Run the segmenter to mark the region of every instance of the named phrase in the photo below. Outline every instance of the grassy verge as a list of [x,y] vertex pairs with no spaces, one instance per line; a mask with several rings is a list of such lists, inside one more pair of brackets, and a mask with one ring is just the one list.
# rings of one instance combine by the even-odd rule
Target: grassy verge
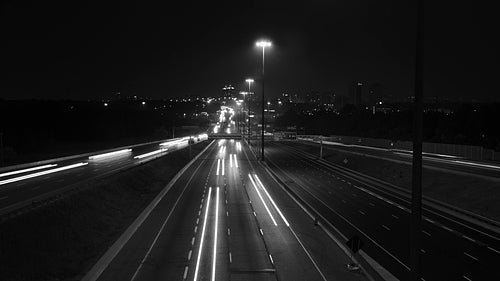
[[[180,169],[190,161],[188,149],[182,149],[138,167],[100,179],[86,183],[82,190],[43,208],[26,214],[0,224],[0,280],[80,280],[83,275],[97,260]],[[193,146],[193,157],[210,143],[207,141]]]
[[[458,207],[500,222],[500,190],[498,182],[492,181],[471,176],[461,175],[428,169],[424,167],[423,172],[423,179],[422,187],[424,195]],[[325,159],[333,163],[349,168],[407,189],[411,189],[411,165],[400,164],[385,160],[347,153],[340,150],[324,149],[323,154]],[[300,148],[307,152],[319,155],[319,147],[310,145],[300,144]],[[347,165],[344,161],[344,158],[348,160]]]

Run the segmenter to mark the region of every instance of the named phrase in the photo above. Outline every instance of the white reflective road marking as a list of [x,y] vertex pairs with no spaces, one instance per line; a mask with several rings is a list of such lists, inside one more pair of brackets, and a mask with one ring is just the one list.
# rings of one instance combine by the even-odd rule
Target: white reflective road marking
[[212,189],[210,186],[208,196],[207,205],[204,217],[203,227],[202,229],[201,240],[199,249],[197,259],[195,270],[194,281],[196,281],[198,277],[199,266],[202,252],[206,226],[208,212],[210,204],[210,197]]

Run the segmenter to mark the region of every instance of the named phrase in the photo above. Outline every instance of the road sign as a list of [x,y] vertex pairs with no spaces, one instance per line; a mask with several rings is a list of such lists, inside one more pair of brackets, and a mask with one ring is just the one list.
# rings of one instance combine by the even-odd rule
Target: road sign
[[346,242],[346,243],[353,253],[356,253],[363,247],[364,243],[360,240],[358,236],[354,235],[356,236],[354,236]]

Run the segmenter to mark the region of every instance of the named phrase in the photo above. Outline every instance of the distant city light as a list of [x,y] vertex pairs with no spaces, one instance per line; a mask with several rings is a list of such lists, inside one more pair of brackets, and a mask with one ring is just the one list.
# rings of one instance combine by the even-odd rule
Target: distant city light
[[142,101],[142,105],[145,105],[147,103],[144,101]]

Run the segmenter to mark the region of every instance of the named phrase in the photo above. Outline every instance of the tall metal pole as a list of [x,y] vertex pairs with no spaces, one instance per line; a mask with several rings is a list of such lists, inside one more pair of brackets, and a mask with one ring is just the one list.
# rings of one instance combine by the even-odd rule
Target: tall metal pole
[[247,108],[248,112],[248,141],[250,145],[251,129],[250,112],[250,105],[251,85],[251,81],[248,81],[249,89],[248,96],[247,100],[248,100]]
[[421,227],[422,205],[422,168],[423,110],[423,66],[424,52],[423,27],[424,0],[417,0],[417,19],[416,42],[415,73],[415,94],[413,118],[414,127],[413,140],[412,183],[411,227],[410,228],[410,262],[411,267],[410,278],[411,281],[421,281],[421,259],[420,255],[421,243]]
[[261,160],[264,161],[264,140],[265,124],[265,120],[264,111],[265,107],[264,102],[265,104],[264,85],[264,76],[265,70],[264,72],[265,66],[265,46],[262,46],[262,127],[261,146],[261,152],[262,152],[261,156]]

